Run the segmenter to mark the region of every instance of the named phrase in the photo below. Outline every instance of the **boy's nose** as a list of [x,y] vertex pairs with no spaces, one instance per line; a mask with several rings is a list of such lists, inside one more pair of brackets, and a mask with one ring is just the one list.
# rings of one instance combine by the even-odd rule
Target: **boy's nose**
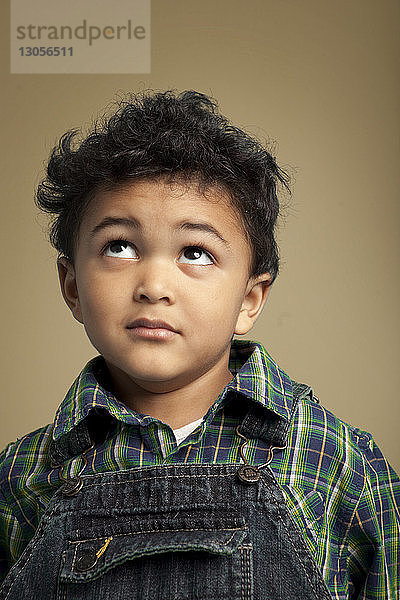
[[167,301],[170,303],[175,303],[175,295],[172,288],[172,275],[164,261],[147,261],[141,264],[140,269],[135,269],[134,291],[133,296],[135,301],[140,302],[146,301],[152,303],[162,300]]

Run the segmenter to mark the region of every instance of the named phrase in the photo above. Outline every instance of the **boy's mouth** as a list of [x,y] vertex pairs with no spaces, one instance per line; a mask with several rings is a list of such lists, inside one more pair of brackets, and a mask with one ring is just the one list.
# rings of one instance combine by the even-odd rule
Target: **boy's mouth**
[[176,329],[173,326],[166,322],[161,320],[152,320],[145,318],[138,318],[132,322],[127,325],[127,329],[155,329],[159,331],[166,330],[176,333],[178,333]]

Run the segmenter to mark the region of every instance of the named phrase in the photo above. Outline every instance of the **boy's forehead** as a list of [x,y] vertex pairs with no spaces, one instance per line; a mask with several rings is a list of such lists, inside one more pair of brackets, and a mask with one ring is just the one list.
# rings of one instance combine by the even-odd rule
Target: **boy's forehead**
[[182,219],[206,219],[210,225],[217,224],[225,230],[233,230],[243,236],[243,229],[241,220],[227,192],[221,186],[211,185],[205,187],[195,182],[168,181],[164,179],[150,180],[136,180],[108,189],[99,190],[93,197],[89,203],[82,222],[84,229],[95,226],[106,217],[130,216],[139,222],[143,219],[143,226],[151,219],[161,219],[159,225],[174,224]]

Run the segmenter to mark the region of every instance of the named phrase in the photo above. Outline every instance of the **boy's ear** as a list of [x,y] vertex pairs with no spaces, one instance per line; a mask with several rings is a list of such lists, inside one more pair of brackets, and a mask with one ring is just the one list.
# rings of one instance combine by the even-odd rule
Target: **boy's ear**
[[250,278],[239,314],[234,332],[236,335],[244,335],[252,328],[263,308],[268,296],[270,290],[272,278],[271,274],[267,272],[255,277]]
[[61,290],[64,299],[71,311],[74,317],[78,322],[83,323],[81,310],[77,286],[74,266],[66,257],[60,257],[57,261],[57,265]]

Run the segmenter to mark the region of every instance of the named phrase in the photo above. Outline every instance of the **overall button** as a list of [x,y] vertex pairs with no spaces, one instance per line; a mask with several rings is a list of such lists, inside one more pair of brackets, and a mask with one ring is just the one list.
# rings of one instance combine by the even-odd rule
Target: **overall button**
[[257,468],[247,464],[240,466],[237,472],[239,478],[242,482],[250,484],[257,483],[260,478],[260,472]]
[[76,477],[69,480],[67,482],[63,487],[62,489],[62,493],[66,496],[73,496],[78,494],[78,493],[81,489],[83,485],[83,481],[80,477]]
[[96,563],[98,558],[95,550],[88,550],[78,558],[76,562],[75,569],[80,572],[86,571],[92,568]]

